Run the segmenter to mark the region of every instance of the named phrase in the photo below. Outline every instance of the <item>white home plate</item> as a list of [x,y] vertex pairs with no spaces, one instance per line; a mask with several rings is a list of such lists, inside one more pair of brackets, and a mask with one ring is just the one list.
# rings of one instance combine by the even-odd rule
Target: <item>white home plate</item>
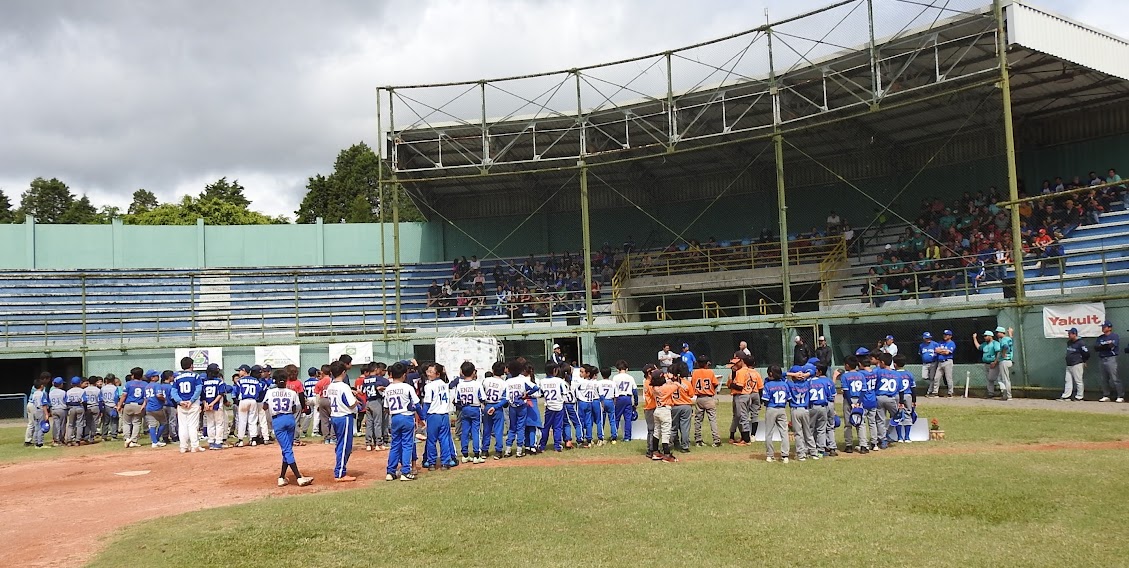
[[115,475],[122,476],[132,477],[133,476],[140,476],[145,475],[150,473],[150,470],[133,470],[135,471],[130,471],[116,472]]

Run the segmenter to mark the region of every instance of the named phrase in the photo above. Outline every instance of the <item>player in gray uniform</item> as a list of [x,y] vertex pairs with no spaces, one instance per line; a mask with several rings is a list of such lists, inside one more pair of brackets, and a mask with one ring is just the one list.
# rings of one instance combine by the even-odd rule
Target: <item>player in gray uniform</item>
[[100,426],[100,435],[103,441],[107,441],[116,440],[119,429],[118,427],[119,415],[116,409],[116,405],[119,397],[119,381],[115,375],[111,374],[107,374],[103,381],[100,395],[102,406],[102,418]]
[[[36,411],[36,394],[38,388],[41,384],[44,389],[51,384],[51,377],[50,373],[44,372],[33,382],[33,387],[28,395],[25,411],[27,415],[27,423],[24,442],[25,447],[33,446],[35,438],[35,431],[39,429],[41,434],[40,420],[36,420],[34,415]],[[45,397],[47,393],[45,390],[41,393]]]
[[89,378],[85,383],[87,385],[83,387],[85,408],[84,411],[84,428],[82,439],[89,444],[95,443],[95,437],[101,422],[101,387],[103,383],[103,378],[94,376]]
[[68,408],[66,402],[66,391],[64,387],[64,380],[60,377],[55,377],[52,381],[51,388],[48,394],[50,409],[51,428],[52,438],[52,446],[62,446],[65,442],[65,433],[67,421]]
[[85,392],[82,386],[83,378],[75,376],[71,380],[71,388],[67,390],[66,395],[67,414],[66,417],[66,443],[72,446],[79,445],[84,421],[84,400]]

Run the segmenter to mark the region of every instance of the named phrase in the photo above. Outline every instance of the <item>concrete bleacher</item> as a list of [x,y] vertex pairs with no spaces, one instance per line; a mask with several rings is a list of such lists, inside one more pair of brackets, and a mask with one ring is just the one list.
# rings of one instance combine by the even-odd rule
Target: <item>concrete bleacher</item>
[[[1025,259],[1023,266],[1026,293],[1031,296],[1085,293],[1098,288],[1129,284],[1129,210],[1115,210],[1101,215],[1097,224],[1078,226],[1061,241],[1065,254],[1061,260],[1048,261],[1042,270],[1038,259]],[[897,244],[908,225],[903,222],[874,228],[861,235],[860,241],[863,245],[851,253],[849,275],[839,283],[831,305],[824,308],[833,311],[857,309],[866,303],[860,292],[877,255],[884,251],[887,244]],[[1003,299],[1003,282],[997,280],[987,282],[976,288],[950,290],[945,297],[928,297],[929,293],[887,301],[883,306],[901,306],[994,300]],[[1010,267],[1006,270],[1006,277],[1014,277],[1014,269]]]

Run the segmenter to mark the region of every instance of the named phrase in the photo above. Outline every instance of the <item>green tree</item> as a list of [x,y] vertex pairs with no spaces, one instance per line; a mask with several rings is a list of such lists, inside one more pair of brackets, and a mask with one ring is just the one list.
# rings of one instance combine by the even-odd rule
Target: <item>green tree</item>
[[207,225],[257,225],[290,223],[288,218],[282,216],[273,217],[215,198],[195,198],[191,196],[184,196],[179,203],[165,203],[143,213],[127,215],[125,219],[127,223],[138,225],[195,225],[198,218],[202,218]]
[[138,189],[133,194],[133,199],[127,211],[128,214],[139,214],[156,208],[159,204],[157,197],[151,192],[145,189]]
[[204,190],[200,196],[200,200],[210,199],[214,199],[232,204],[245,209],[250,206],[250,201],[244,196],[244,187],[239,184],[238,180],[229,181],[224,177],[211,184],[205,186]]
[[29,189],[22,194],[19,213],[33,215],[39,223],[54,223],[59,221],[75,201],[74,196],[65,183],[55,178],[47,180],[37,176],[31,183]]
[[[326,222],[378,222],[382,214],[385,221],[392,221],[392,206],[381,207],[378,186],[381,164],[372,149],[362,142],[340,152],[334,165],[334,171],[327,177],[319,175],[309,178],[306,194],[297,212],[297,222],[311,223],[321,216]],[[407,196],[402,187],[385,184],[385,200],[390,201],[393,195],[399,196],[400,221],[423,221],[423,216]],[[391,176],[385,169],[386,178]]]
[[5,193],[0,189],[0,223],[10,223],[14,222],[16,217],[12,209],[11,202]]
[[120,207],[105,205],[100,208],[96,216],[96,223],[103,224],[110,224],[114,218],[117,218],[122,216]]
[[98,223],[98,213],[96,209],[92,204],[87,196],[83,195],[80,199],[73,201],[63,214],[58,218],[57,222],[63,224],[91,224]]

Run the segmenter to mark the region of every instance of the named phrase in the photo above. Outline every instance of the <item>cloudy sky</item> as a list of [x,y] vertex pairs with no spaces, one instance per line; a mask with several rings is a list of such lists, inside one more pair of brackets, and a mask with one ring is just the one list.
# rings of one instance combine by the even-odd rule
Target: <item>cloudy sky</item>
[[[169,2],[60,0],[49,2],[4,2],[0,9],[0,188],[15,202],[34,176],[58,177],[99,205],[127,206],[135,188],[148,188],[164,201],[201,190],[203,185],[222,176],[240,179],[258,211],[293,216],[310,175],[330,172],[337,152],[356,141],[375,142],[375,86],[461,80],[561,69],[660,51],[748,29],[763,23],[765,7],[778,19],[830,3],[826,0],[669,1],[665,0],[426,1],[383,2],[372,0],[311,2],[292,0],[222,2],[215,0]],[[1129,21],[1129,4],[1115,0],[1042,0],[1038,5],[1093,25]]]

